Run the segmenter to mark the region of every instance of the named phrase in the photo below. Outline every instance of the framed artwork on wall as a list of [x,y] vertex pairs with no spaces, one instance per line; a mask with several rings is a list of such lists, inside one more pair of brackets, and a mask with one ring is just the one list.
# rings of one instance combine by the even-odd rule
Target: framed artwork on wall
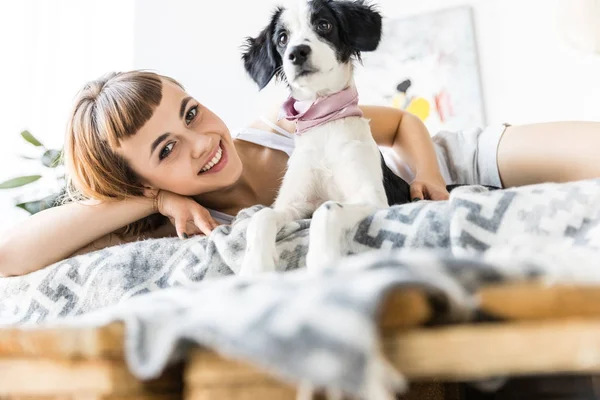
[[472,7],[465,6],[404,18],[384,20],[382,43],[375,52],[363,54],[363,67],[357,68],[356,81],[359,90],[361,103],[391,106],[411,112],[422,119],[432,134],[442,130],[463,130],[486,125],[479,64]]

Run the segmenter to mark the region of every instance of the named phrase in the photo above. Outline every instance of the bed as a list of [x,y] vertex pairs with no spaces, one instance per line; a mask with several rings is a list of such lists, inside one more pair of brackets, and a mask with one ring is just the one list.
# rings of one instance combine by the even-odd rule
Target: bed
[[[179,364],[183,372],[170,380],[184,389],[168,389],[165,394],[193,398],[287,398],[306,382],[355,395],[367,395],[374,386],[383,390],[411,387],[418,397],[457,398],[460,394],[451,382],[476,380],[483,385],[499,382],[491,377],[560,372],[595,373],[599,366],[597,317],[600,274],[597,267],[600,243],[600,181],[592,180],[563,184],[549,184],[490,192],[479,186],[456,189],[448,202],[419,202],[377,211],[347,234],[352,255],[315,275],[302,269],[310,221],[294,221],[277,234],[281,273],[241,279],[235,275],[245,248],[244,233],[249,218],[259,207],[244,210],[232,225],[220,227],[209,238],[155,239],[106,249],[67,260],[27,276],[0,280],[0,323],[6,328],[0,335],[0,353],[5,371],[24,359],[34,364],[46,360],[69,360],[71,373],[90,357],[115,359],[135,391],[120,393],[105,389],[101,396],[142,396],[145,389],[134,382],[154,381]],[[56,385],[33,392],[5,391],[2,396],[56,397]],[[93,353],[107,329],[111,332],[115,353]],[[47,356],[39,352],[63,348],[44,336],[67,338],[78,346]],[[374,376],[372,371],[390,361],[399,377]],[[87,391],[64,389],[65,397],[96,393],[90,387]],[[35,334],[42,345],[27,338]],[[103,376],[116,376],[105,368]],[[62,335],[65,328],[75,336]],[[97,339],[80,339],[90,334]]]

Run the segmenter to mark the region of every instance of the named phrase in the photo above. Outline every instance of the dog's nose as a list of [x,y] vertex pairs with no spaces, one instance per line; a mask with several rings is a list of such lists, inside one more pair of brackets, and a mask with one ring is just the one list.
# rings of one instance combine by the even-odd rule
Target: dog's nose
[[311,52],[311,48],[307,45],[298,45],[291,50],[288,57],[290,61],[291,61],[293,65],[301,65],[306,62],[307,59]]

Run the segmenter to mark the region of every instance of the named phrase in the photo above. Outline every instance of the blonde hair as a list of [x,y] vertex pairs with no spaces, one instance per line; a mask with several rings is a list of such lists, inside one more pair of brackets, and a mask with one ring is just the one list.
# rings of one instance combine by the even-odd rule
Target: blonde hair
[[[69,201],[79,201],[83,199],[94,199],[104,201],[116,201],[144,194],[144,188],[139,178],[122,156],[115,151],[119,146],[120,141],[134,135],[152,116],[162,98],[162,79],[168,80],[183,88],[179,83],[170,78],[149,71],[132,71],[128,72],[111,73],[86,84],[81,91],[77,94],[67,129],[64,148],[64,160],[68,175],[67,192]],[[122,233],[138,234],[159,227],[166,220],[158,214],[127,226]]]

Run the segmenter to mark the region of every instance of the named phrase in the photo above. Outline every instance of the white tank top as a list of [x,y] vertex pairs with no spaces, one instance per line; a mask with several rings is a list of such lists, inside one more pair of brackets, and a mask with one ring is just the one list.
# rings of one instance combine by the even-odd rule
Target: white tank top
[[288,132],[267,119],[263,117],[259,118],[266,124],[278,133],[269,132],[253,128],[245,128],[232,134],[233,138],[257,144],[269,148],[277,149],[283,151],[291,156],[295,146],[293,134]]
[[[291,156],[295,146],[293,134],[290,133],[273,123],[266,118],[260,117],[261,121],[268,125],[278,133],[275,133],[253,128],[245,128],[232,133],[232,138],[257,144],[265,147],[279,150],[284,152],[289,156]],[[208,210],[211,215],[218,223],[225,224],[230,224],[235,217],[228,214],[214,210],[208,209]]]

